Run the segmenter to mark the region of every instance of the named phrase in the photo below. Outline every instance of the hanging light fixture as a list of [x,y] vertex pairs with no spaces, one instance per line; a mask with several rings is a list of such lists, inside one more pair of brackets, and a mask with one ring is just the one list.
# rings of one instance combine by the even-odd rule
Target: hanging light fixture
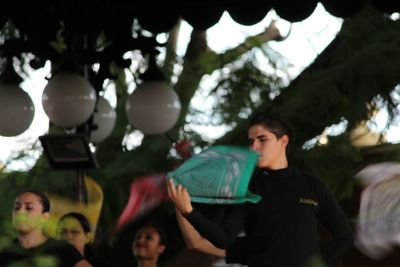
[[12,57],[11,56],[6,59],[5,67],[0,76],[0,115],[0,135],[10,137],[19,135],[28,129],[33,121],[35,110],[33,102],[28,94],[18,86],[22,79],[15,71],[13,65]]
[[97,106],[93,115],[93,120],[92,124],[94,127],[90,132],[90,141],[93,143],[97,143],[102,141],[108,137],[111,133],[114,127],[116,119],[116,112],[109,103],[104,97],[100,96],[97,102]]
[[149,65],[147,70],[141,77],[143,81],[132,93],[128,98],[126,105],[126,112],[130,124],[145,134],[162,134],[166,132],[174,126],[179,116],[181,108],[181,104],[178,96],[175,91],[165,84],[165,78],[157,66],[154,52],[149,55]]
[[89,119],[95,109],[96,99],[96,91],[88,81],[84,77],[77,73],[72,73],[64,71],[56,74],[51,78],[45,87],[42,96],[42,103],[44,110],[51,122],[60,127],[68,128],[69,127],[75,127],[82,124]]

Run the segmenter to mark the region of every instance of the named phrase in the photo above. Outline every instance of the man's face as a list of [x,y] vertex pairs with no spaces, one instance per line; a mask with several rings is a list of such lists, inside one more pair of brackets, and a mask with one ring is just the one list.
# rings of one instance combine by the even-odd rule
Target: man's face
[[21,234],[27,234],[31,232],[42,228],[43,224],[48,218],[49,215],[48,212],[43,212],[43,206],[38,196],[32,193],[26,192],[17,197],[14,204],[12,215],[13,224],[15,229]]
[[274,133],[270,132],[268,129],[261,125],[255,125],[250,127],[248,133],[249,144],[251,149],[260,154],[257,165],[259,168],[263,168],[274,169],[282,168],[282,163],[286,161],[286,148],[288,141],[287,135],[282,136],[281,138],[277,138]]

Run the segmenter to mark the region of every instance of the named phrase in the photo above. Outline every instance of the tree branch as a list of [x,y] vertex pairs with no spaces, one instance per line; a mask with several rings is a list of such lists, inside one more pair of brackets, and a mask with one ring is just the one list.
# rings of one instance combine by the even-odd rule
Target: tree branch
[[177,43],[179,35],[181,23],[181,20],[178,20],[178,21],[174,27],[170,30],[166,46],[166,55],[165,60],[163,66],[163,70],[167,77],[169,85],[170,83],[171,85],[171,78],[173,77],[174,65],[176,64],[177,60]]
[[176,132],[171,135],[177,135],[176,131],[185,124],[185,120],[189,107],[190,101],[194,94],[197,90],[200,83],[201,79],[205,74],[209,74],[227,64],[236,60],[245,53],[255,47],[259,47],[267,41],[276,40],[282,40],[282,37],[276,25],[276,21],[272,21],[265,31],[255,36],[250,37],[237,47],[229,50],[222,54],[218,54],[213,51],[211,51],[207,43],[206,32],[202,31],[194,30],[191,35],[191,39],[188,45],[182,72],[178,81],[175,86],[175,89],[179,96],[182,104],[181,114],[179,119],[174,128]]
[[227,64],[235,61],[241,56],[252,49],[256,47],[260,47],[267,42],[272,41],[280,41],[286,39],[281,34],[279,30],[276,25],[276,21],[274,19],[267,28],[262,32],[254,36],[249,37],[242,43],[236,47],[225,51],[224,53],[220,54],[213,53],[213,59],[210,61],[214,62],[212,70],[213,71],[222,67]]

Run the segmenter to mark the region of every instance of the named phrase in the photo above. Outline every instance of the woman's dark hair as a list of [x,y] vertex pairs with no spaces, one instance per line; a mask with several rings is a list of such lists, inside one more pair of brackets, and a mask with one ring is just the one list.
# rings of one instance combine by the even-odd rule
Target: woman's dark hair
[[293,137],[293,132],[292,128],[283,118],[276,114],[264,112],[258,112],[250,118],[249,128],[256,125],[260,125],[267,129],[272,133],[278,138],[280,138],[286,134],[289,138],[288,145],[286,149],[286,154],[290,154],[291,148],[293,141],[294,135]]
[[35,195],[39,198],[40,202],[41,203],[43,208],[43,212],[49,212],[50,210],[50,202],[48,196],[44,193],[38,190],[34,189],[24,189],[17,194],[16,198],[20,196],[25,193],[30,193]]
[[153,224],[154,225],[149,225],[152,227],[156,230],[160,237],[160,244],[162,245],[166,245],[167,240],[165,239],[167,239],[166,234],[164,230],[161,226]]
[[159,244],[160,243],[162,245],[166,245],[167,240],[166,233],[163,228],[159,225],[154,223],[148,223],[143,225],[136,231],[138,231],[146,227],[149,227],[155,229],[158,234],[160,238]]
[[79,222],[83,229],[85,233],[87,233],[91,232],[91,229],[90,224],[88,220],[83,214],[75,212],[72,212],[70,213],[65,214],[60,218],[59,222],[66,218],[74,218]]

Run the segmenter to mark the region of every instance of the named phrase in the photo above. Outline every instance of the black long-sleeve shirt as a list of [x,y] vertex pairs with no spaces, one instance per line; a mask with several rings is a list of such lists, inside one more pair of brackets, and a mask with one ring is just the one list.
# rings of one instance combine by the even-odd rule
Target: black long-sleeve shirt
[[75,247],[66,241],[58,240],[48,238],[46,242],[36,247],[30,248],[26,248],[22,247],[17,239],[14,240],[0,252],[0,267],[23,266],[31,266],[35,267],[45,265],[37,259],[47,257],[47,262],[52,261],[52,266],[63,267],[72,267],[84,258]]
[[[314,257],[321,255],[328,262],[345,251],[352,244],[353,234],[349,221],[330,191],[322,180],[302,172],[288,168],[274,171],[260,170],[253,176],[250,186],[251,191],[263,197],[257,204],[249,203],[238,205],[231,205],[226,208],[221,224],[217,224],[205,218],[202,214],[195,210],[186,216],[190,222],[200,233],[204,237],[218,247],[227,249],[227,262],[236,262],[246,264],[252,267],[273,266],[294,266],[299,267],[304,265]],[[324,225],[332,234],[332,238],[323,244],[319,244],[318,227],[318,221]],[[243,226],[245,231],[245,237],[237,238]]]

